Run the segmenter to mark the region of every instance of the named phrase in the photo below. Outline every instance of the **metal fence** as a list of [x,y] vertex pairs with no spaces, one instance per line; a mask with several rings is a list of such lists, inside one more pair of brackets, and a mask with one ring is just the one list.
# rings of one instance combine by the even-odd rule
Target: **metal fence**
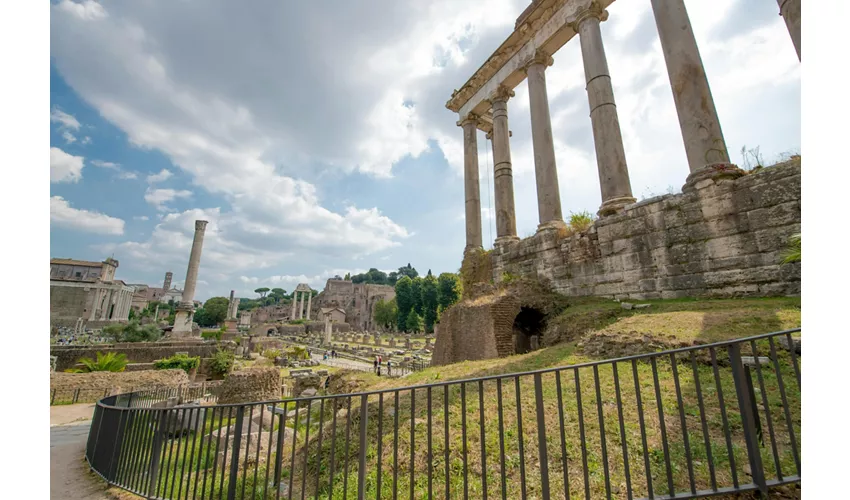
[[360,393],[245,404],[159,408],[165,395],[138,393],[107,397],[96,406],[86,451],[90,466],[110,483],[148,498],[376,498],[511,498],[690,498],[742,491],[765,491],[772,486],[800,481],[800,359],[793,347],[792,330],[696,347],[548,369]]
[[[154,394],[164,394],[168,393],[175,397],[183,399],[201,399],[214,402],[218,389],[222,382],[222,380],[191,383],[187,386],[155,386],[131,388],[129,392],[142,392]],[[68,387],[64,388],[51,388],[50,393],[50,406],[83,403],[93,403],[114,393],[121,389],[115,388]]]

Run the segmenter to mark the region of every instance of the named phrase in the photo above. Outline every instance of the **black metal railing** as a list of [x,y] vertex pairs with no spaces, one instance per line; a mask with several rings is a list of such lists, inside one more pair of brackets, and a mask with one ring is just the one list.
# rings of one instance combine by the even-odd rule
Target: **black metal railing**
[[105,398],[96,407],[86,452],[90,467],[112,484],[148,498],[393,498],[693,498],[729,492],[765,491],[772,486],[800,481],[800,358],[793,348],[792,330],[714,344],[530,372],[498,375],[360,393],[230,405],[157,407],[175,403],[163,394],[134,393]]
[[[119,388],[64,387],[64,388],[50,388],[50,406],[83,403],[93,403],[116,392]],[[163,393],[170,390],[181,397],[189,399],[209,398],[215,395],[222,380],[215,381],[195,382],[185,386],[151,386],[131,388],[129,392],[159,392]]]

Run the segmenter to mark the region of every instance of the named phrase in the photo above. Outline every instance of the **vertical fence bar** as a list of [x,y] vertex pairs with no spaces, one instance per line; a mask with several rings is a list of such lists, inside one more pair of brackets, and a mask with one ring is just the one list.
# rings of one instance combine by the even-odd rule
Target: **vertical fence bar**
[[786,334],[786,339],[788,343],[788,348],[792,362],[798,386],[799,388],[801,381],[801,376],[797,358],[796,353],[796,349],[793,342],[793,339],[790,332]]
[[[762,402],[765,413],[765,417],[771,442],[771,449],[773,456],[776,469],[776,478],[781,481],[783,477],[777,446],[776,436],[775,436],[770,408],[760,366],[759,355],[755,342],[750,341],[753,357],[760,389]],[[757,405],[753,405],[754,415],[757,415],[758,411]]]
[[157,420],[158,424],[154,430],[151,454],[151,459],[148,477],[148,497],[156,497],[155,493],[158,488],[158,480],[160,461],[164,435],[163,429],[166,424],[166,411],[161,411]]
[[545,427],[545,419],[542,388],[542,378],[540,373],[535,373],[533,377],[534,381],[537,423],[538,447],[539,453],[539,465],[541,481],[541,489],[543,498],[548,499],[550,496],[549,487],[548,464],[548,456]]
[[393,485],[392,489],[393,493],[393,500],[396,500],[398,495],[398,445],[399,423],[399,391],[395,391],[394,396],[394,413],[393,436]]
[[565,429],[563,402],[561,379],[560,375],[562,371],[558,370],[555,374],[558,410],[558,419],[560,435],[561,452],[565,499],[570,499],[569,487],[569,483],[566,446]]
[[[432,428],[432,389],[429,385],[427,389],[427,428],[428,456],[428,499],[430,500],[433,495],[433,463]],[[381,500],[379,496],[377,500]]]
[[55,387],[52,391],[51,398],[51,407],[54,403],[57,390]]
[[740,410],[744,434],[753,481],[763,496],[767,494],[767,490],[755,426],[753,410],[751,406],[749,390],[745,381],[744,369],[741,358],[740,345],[736,343],[727,347]]
[[668,496],[675,496],[672,472],[672,468],[670,459],[669,448],[666,431],[666,425],[664,417],[663,402],[661,394],[657,366],[657,360],[653,355],[650,359],[653,375],[653,380],[655,392],[657,407],[662,442],[666,468],[667,476]]
[[692,494],[696,494],[694,472],[688,432],[684,410],[684,406],[680,384],[677,359],[675,353],[670,353],[670,359],[673,376],[681,427],[687,465],[690,488]]
[[582,457],[582,462],[584,479],[585,499],[590,500],[590,489],[586,442],[585,437],[585,431],[583,415],[583,407],[581,397],[581,388],[579,370],[576,368],[573,368],[576,391],[577,407],[581,445]]
[[641,391],[636,359],[632,359],[631,363],[635,389],[636,403],[639,422],[644,460],[645,473],[649,498],[654,498],[652,482],[652,478],[645,426],[644,416],[641,395]]
[[334,398],[332,427],[331,448],[329,470],[329,497],[332,498],[334,489],[334,474],[336,450],[337,424],[338,403],[340,398]]
[[712,346],[709,350],[719,405],[725,438],[727,447],[727,452],[734,489],[738,489],[739,485],[738,481],[734,455],[731,439],[727,414],[719,372],[718,363],[715,349]]
[[322,443],[324,432],[324,405],[325,399],[321,399],[320,406],[319,436],[317,445],[316,464],[315,500],[318,500],[321,471],[321,459],[323,452],[322,447]]
[[236,495],[237,479],[239,464],[239,455],[241,443],[243,418],[244,416],[244,406],[238,406],[236,410],[236,419],[235,428],[236,430],[233,441],[233,454],[232,454],[227,496],[228,500],[234,500]]
[[76,388],[78,389],[75,389],[72,401],[72,404],[76,404],[78,400],[80,392],[80,388]]
[[[305,499],[304,498],[306,485],[308,457],[309,453],[310,437],[310,425],[312,410],[312,404],[313,400],[308,400],[304,403],[306,404],[307,416],[305,426],[305,439],[303,449],[303,453],[304,457],[301,475],[302,476],[301,487],[301,500]],[[293,465],[293,471],[294,469],[294,463]]]
[[632,493],[629,462],[628,455],[628,447],[626,439],[623,410],[617,363],[612,363],[612,368],[618,414],[618,419],[623,456],[625,478],[627,494],[627,498],[632,499]]
[[[289,478],[287,492],[287,498],[291,500],[293,491],[293,486],[295,467],[295,457],[297,445],[297,441],[298,425],[300,413],[300,401],[296,400],[294,404],[295,410],[293,433],[291,456],[289,470]],[[348,451],[347,444],[346,442],[346,456]],[[350,399],[349,401],[349,413],[350,411]],[[347,474],[346,476],[346,482],[347,480]]]
[[377,478],[376,482],[377,486],[376,496],[376,500],[380,500],[382,491],[382,473],[383,451],[383,420],[384,418],[383,393],[379,393],[378,410],[378,420],[377,443],[377,472],[376,474]]
[[483,381],[479,379],[478,384],[479,406],[480,438],[481,450],[481,463],[482,495],[482,500],[487,500],[487,472],[486,451],[485,428],[485,418],[483,392],[484,392]]
[[611,493],[610,476],[608,460],[606,438],[604,420],[604,412],[601,394],[598,370],[598,365],[593,365],[593,369],[594,383],[596,396],[598,416],[600,431],[601,446],[606,496],[609,500],[611,497]]
[[[360,420],[360,432],[359,439],[360,443],[359,454],[358,481],[358,500],[365,500],[365,495],[366,462],[367,448],[367,444],[366,440],[367,434],[368,404],[368,396],[364,393],[361,397]],[[306,478],[306,465],[304,474]],[[411,469],[414,467],[411,461]]]
[[697,396],[701,423],[703,434],[710,477],[711,487],[713,491],[717,490],[713,453],[711,449],[711,444],[704,406],[702,391],[699,374],[696,363],[696,357],[693,351],[690,354],[690,360],[694,378],[695,389]]
[[350,395],[347,400],[346,426],[345,445],[345,450],[344,455],[345,461],[344,468],[343,491],[343,498],[347,498],[347,492],[349,468],[350,431],[351,427],[351,410],[352,398]]
[[526,482],[525,469],[524,446],[523,441],[524,437],[522,429],[522,408],[520,382],[520,376],[514,376],[515,388],[515,392],[517,419],[518,437],[518,445],[520,472],[521,497],[526,499]]
[[497,407],[499,434],[500,456],[500,465],[501,485],[502,499],[506,500],[507,496],[505,461],[504,427],[503,414],[502,387],[502,378],[496,378],[497,392]]
[[[799,455],[797,447],[796,437],[791,417],[782,375],[773,339],[773,337],[769,337],[770,352],[776,374],[777,382],[780,390],[780,394],[785,418],[788,429],[790,442],[798,476],[801,474],[801,467]],[[793,345],[789,346],[793,349]]]
[[410,458],[409,467],[410,471],[409,486],[410,499],[414,499],[414,474],[415,470],[414,463],[415,441],[415,396],[415,388],[411,388],[411,400],[410,433]]
[[460,385],[461,401],[461,420],[462,442],[462,463],[464,500],[468,500],[468,474],[467,451],[466,414],[466,393],[465,389],[466,385],[463,381]]
[[450,476],[449,453],[449,393],[448,384],[443,386],[444,406],[444,454],[445,476],[445,496],[446,500],[450,499]]

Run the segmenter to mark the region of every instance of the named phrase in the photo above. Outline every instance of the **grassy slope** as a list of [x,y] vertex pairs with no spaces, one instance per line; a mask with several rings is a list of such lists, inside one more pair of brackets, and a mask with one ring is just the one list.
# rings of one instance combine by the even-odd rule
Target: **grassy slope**
[[[445,449],[448,441],[448,482],[452,497],[463,495],[465,470],[470,498],[482,497],[482,467],[490,496],[500,496],[501,485],[498,399],[501,395],[507,498],[518,498],[524,487],[530,499],[540,497],[540,472],[533,377],[522,377],[517,395],[515,378],[503,379],[500,389],[494,381],[431,388],[432,413],[428,421],[428,390],[399,391],[397,409],[393,393],[369,397],[367,436],[367,497],[374,497],[377,487],[378,447],[381,443],[382,498],[392,498],[394,470],[400,499],[409,497],[411,462],[414,470],[413,498],[427,497],[429,469],[436,498],[443,498],[446,481]],[[614,497],[623,497],[630,486],[635,497],[648,495],[644,466],[648,462],[654,494],[667,493],[667,470],[654,380],[650,363],[618,363],[616,383],[612,364],[578,370],[579,382],[573,369],[541,376],[550,484],[554,497],[562,497],[565,488],[560,425],[562,421],[570,497],[583,497],[586,486],[592,498],[603,497],[609,488]],[[657,361],[660,398],[671,466],[669,473],[676,491],[689,490],[690,482],[680,407],[684,415],[696,490],[712,486],[707,454],[712,453],[715,481],[721,486],[731,485],[733,471],[742,484],[751,481],[743,470],[746,455],[732,377],[721,366],[717,380],[710,364],[696,364],[696,380],[689,359],[677,359],[678,391],[671,362],[663,359]],[[573,305],[554,321],[575,338],[596,332],[642,333],[684,340],[716,341],[800,326],[799,299],[780,299],[652,301],[650,309],[628,312],[612,301],[586,300]],[[339,417],[335,437],[331,431],[332,411],[325,411],[322,450],[317,442],[319,413],[314,411],[310,443],[307,449],[307,492],[312,497],[318,479],[319,498],[343,498],[344,487],[349,498],[356,493],[359,416],[359,398],[353,398],[351,417]],[[574,340],[523,355],[430,368],[401,379],[380,378],[368,373],[348,373],[370,390],[387,389],[576,364],[594,360],[579,353]],[[763,383],[778,444],[777,457],[784,475],[796,471],[788,434],[780,431],[785,428],[785,406],[777,390],[777,379],[772,370],[763,367]],[[787,353],[779,351],[780,370],[788,395],[787,408],[799,442],[800,420],[799,388]],[[773,470],[774,459],[766,427],[762,457],[768,471]],[[728,407],[725,424],[717,398],[719,385]],[[304,449],[297,454],[294,477],[302,477]],[[624,426],[620,431],[616,385],[620,385]],[[249,479],[248,490],[261,499],[265,488]],[[644,411],[638,412],[633,370],[636,374]],[[449,435],[445,440],[445,393],[448,397]],[[331,481],[328,461],[332,453],[336,461],[335,477]],[[705,409],[700,413],[696,387],[698,379]],[[640,429],[642,415],[648,442],[644,450]],[[345,424],[351,425],[351,440],[346,451]],[[610,468],[610,484],[604,483],[604,462]],[[731,434],[732,468],[725,435]],[[284,458],[284,476],[289,477],[289,454]],[[392,433],[395,416],[399,419],[398,436]],[[584,460],[589,473],[587,485],[582,474]],[[604,433],[600,432],[599,400],[601,404]],[[341,464],[348,460],[347,482]],[[464,440],[462,420],[465,415],[467,427]],[[480,433],[483,420],[484,454]],[[607,460],[603,460],[603,433]],[[523,413],[518,419],[517,400]],[[411,447],[411,422],[415,446]],[[299,430],[298,441],[303,441],[303,430]],[[627,483],[625,458],[629,460]],[[595,387],[595,375],[599,382],[599,393]],[[726,352],[717,352],[721,362]],[[769,349],[765,342],[758,349]],[[429,433],[432,447],[428,454]],[[520,441],[524,459],[520,460]],[[393,453],[396,438],[398,453]]]

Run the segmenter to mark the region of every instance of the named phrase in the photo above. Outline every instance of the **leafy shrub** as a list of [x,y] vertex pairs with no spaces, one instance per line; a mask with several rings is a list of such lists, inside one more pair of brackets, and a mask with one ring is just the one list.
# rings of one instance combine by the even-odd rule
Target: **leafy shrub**
[[231,352],[219,349],[213,356],[211,359],[210,368],[213,373],[221,376],[225,375],[231,371],[234,365],[235,357]]
[[293,346],[287,353],[287,357],[291,359],[298,360],[305,360],[310,358],[309,354],[305,347],[297,346]]
[[262,356],[269,359],[273,360],[278,357],[280,357],[281,353],[279,349],[270,348],[263,351]]
[[798,233],[791,236],[789,239],[788,245],[782,254],[782,263],[784,264],[796,262],[801,262],[801,234]]
[[581,211],[583,212],[573,213],[571,212],[569,224],[573,231],[578,232],[582,232],[590,228],[594,220],[592,215],[587,211]]
[[198,367],[200,363],[200,356],[191,357],[182,353],[180,354],[176,354],[168,358],[154,361],[153,365],[155,369],[182,369],[188,373],[189,371]]
[[137,320],[131,320],[126,325],[120,324],[112,324],[103,328],[103,334],[116,342],[153,342],[159,340],[162,333],[158,326],[151,324],[141,326]]
[[201,336],[202,338],[207,339],[214,339],[218,341],[220,341],[222,336],[223,331],[221,330],[215,330],[213,331],[202,331]]
[[90,358],[80,358],[77,363],[83,364],[83,368],[71,368],[64,371],[71,373],[85,373],[102,371],[111,372],[123,372],[128,362],[125,354],[110,352],[105,354],[97,352],[95,361]]
[[291,320],[290,319],[289,324],[295,325],[298,325],[306,323],[308,321],[305,319],[297,319],[295,320]]

